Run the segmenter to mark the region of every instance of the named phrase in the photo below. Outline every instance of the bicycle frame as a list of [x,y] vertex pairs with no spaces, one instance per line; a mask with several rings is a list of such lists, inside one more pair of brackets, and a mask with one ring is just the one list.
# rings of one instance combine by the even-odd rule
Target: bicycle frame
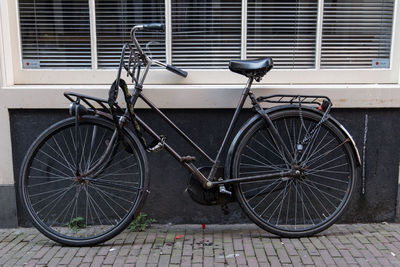
[[[233,130],[246,99],[250,95],[253,100],[250,90],[252,79],[249,80],[243,91],[240,99],[221,145],[214,160],[193,141],[160,110],[148,99],[143,95],[141,90],[135,89],[132,97],[134,104],[139,97],[175,130],[180,136],[206,159],[212,164],[210,174],[206,177],[190,162],[186,162],[183,157],[176,152],[173,148],[166,143],[164,144],[164,148],[199,180],[205,187],[210,188],[219,184],[224,184],[247,181],[252,181],[260,179],[285,177],[286,176],[293,175],[293,171],[279,172],[266,175],[261,175],[239,178],[241,179],[232,179],[220,181],[216,181],[215,173],[220,166],[222,154],[222,152],[226,146],[233,132]],[[161,137],[148,125],[136,115],[136,118],[145,131],[158,141],[161,141]],[[272,132],[277,131],[271,122]],[[285,145],[277,135],[277,140],[280,140],[279,143]],[[270,121],[268,116],[264,112],[265,117]],[[287,154],[291,157],[290,153]]]

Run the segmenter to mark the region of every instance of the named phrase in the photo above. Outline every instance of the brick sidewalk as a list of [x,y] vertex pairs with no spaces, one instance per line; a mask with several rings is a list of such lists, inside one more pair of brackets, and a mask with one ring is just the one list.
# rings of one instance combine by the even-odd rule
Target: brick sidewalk
[[157,225],[153,226],[145,232],[131,232],[126,230],[115,238],[101,245],[94,247],[73,248],[60,246],[42,235],[35,229],[0,229],[0,266],[7,266],[184,266],[302,266],[307,265],[326,266],[400,266],[400,224],[383,224],[336,225],[314,237],[296,239],[278,238],[261,230],[254,225],[207,225],[203,232],[201,225],[181,225],[173,226]]

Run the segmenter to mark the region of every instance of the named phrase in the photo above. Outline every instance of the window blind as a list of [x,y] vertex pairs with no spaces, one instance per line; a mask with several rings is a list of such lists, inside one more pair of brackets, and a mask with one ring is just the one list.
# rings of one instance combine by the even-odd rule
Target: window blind
[[[132,27],[139,24],[152,23],[165,23],[165,5],[163,0],[140,1],[118,0],[120,1],[96,0],[96,23],[98,68],[109,68],[118,66],[123,44],[130,41],[130,31]],[[145,52],[152,55],[154,59],[165,61],[165,32],[137,32],[138,40]]]
[[90,28],[88,0],[80,0],[71,1],[63,0],[19,0],[19,11],[21,42],[23,65],[24,68],[91,68]]
[[325,0],[324,7],[322,44],[321,51],[321,68],[389,68],[392,26],[392,21],[394,5],[394,0]]
[[318,0],[276,1],[266,0],[268,1],[248,0],[248,7],[247,30],[247,58],[253,58],[271,56],[274,61],[275,68],[295,69],[304,68],[313,68],[315,64],[316,35],[318,4]]
[[227,68],[230,59],[239,59],[241,47],[241,1],[237,0],[199,1],[173,0],[171,8],[172,14],[172,61],[174,65],[184,68]]

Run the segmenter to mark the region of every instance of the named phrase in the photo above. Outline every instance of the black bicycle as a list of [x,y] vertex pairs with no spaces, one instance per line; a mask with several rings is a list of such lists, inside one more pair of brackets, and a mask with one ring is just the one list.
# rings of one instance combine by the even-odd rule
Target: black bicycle
[[[149,169],[146,152],[154,152],[165,149],[193,175],[188,186],[193,199],[203,204],[223,204],[236,199],[249,218],[262,228],[277,235],[287,237],[304,237],[320,232],[334,223],[343,213],[353,193],[357,177],[356,167],[360,164],[359,154],[352,138],[345,128],[329,114],[332,104],[327,96],[279,95],[255,97],[251,90],[252,81],[260,81],[273,66],[272,58],[264,58],[253,60],[231,60],[229,66],[230,70],[249,78],[215,159],[209,156],[143,95],[143,84],[151,65],[157,65],[184,77],[188,74],[179,68],[154,60],[143,51],[135,36],[136,31],[160,31],[164,28],[162,24],[147,24],[133,27],[131,31],[132,42],[123,46],[117,78],[110,87],[108,100],[66,91],[65,96],[71,101],[70,110],[71,117],[54,124],[43,132],[30,147],[23,162],[19,182],[19,193],[22,203],[36,228],[49,238],[63,244],[75,246],[87,246],[106,241],[121,232],[139,212],[149,191]],[[194,164],[196,157],[179,155],[167,142],[166,137],[159,135],[135,113],[135,103],[140,98],[181,135],[213,167],[207,168],[197,168]],[[248,96],[251,101],[255,115],[243,125],[230,144],[224,164],[222,164],[223,150],[228,144],[239,114]],[[123,70],[127,72],[134,86],[132,94],[121,76]],[[116,101],[120,88],[127,106],[121,108]],[[259,105],[264,102],[277,104],[272,108],[264,109]],[[149,138],[155,139],[151,144],[146,143]]]

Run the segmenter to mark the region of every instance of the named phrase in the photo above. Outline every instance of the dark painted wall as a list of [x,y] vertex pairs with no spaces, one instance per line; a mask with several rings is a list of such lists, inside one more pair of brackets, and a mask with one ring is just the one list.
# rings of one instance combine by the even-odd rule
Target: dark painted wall
[[[331,112],[349,131],[353,136],[362,155],[365,115],[368,114],[368,129],[366,153],[366,195],[361,194],[362,181],[360,179],[356,189],[355,196],[348,211],[342,218],[341,222],[368,222],[393,221],[395,217],[400,151],[400,109],[336,109]],[[157,153],[148,154],[150,165],[150,178],[151,192],[145,204],[144,211],[161,223],[241,223],[249,221],[236,203],[229,204],[230,215],[224,215],[220,206],[202,206],[192,201],[186,190],[189,173],[166,152],[162,151]],[[165,110],[166,114],[209,154],[214,156],[222,140],[234,110]],[[10,110],[11,130],[15,179],[17,180],[21,163],[26,151],[35,138],[47,127],[53,123],[68,116],[66,110]],[[193,155],[192,149],[187,144],[182,144],[181,139],[153,113],[147,110],[137,111],[152,127],[168,137],[168,143],[184,155]],[[21,206],[17,204],[19,225],[28,225],[26,215],[21,212]],[[239,125],[252,115],[251,110],[247,110],[241,115]],[[204,162],[199,161],[195,165],[203,166]]]

